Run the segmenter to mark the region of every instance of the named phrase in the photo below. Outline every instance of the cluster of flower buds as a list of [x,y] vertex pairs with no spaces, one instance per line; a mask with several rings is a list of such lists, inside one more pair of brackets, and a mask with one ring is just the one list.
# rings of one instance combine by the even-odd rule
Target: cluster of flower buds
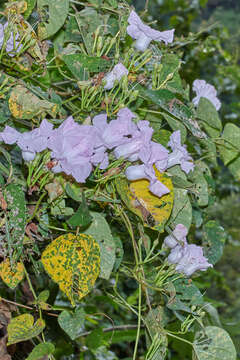
[[194,168],[193,160],[189,155],[184,145],[181,145],[181,140],[180,131],[175,131],[170,138],[169,145],[172,150],[171,153],[162,145],[152,141],[153,130],[150,126],[148,121],[141,120],[136,123],[132,122],[132,118],[137,117],[127,108],[123,108],[118,112],[116,120],[107,121],[107,114],[101,114],[94,117],[92,121],[92,125],[81,125],[75,122],[71,116],[66,119],[57,129],[53,129],[53,125],[46,120],[43,120],[40,127],[28,132],[21,133],[7,125],[4,130],[0,135],[0,140],[8,144],[12,144],[16,143],[22,151],[23,158],[27,161],[33,160],[36,154],[48,148],[52,151],[51,155],[57,164],[51,170],[56,173],[63,172],[72,176],[79,182],[85,182],[93,169],[93,166],[99,166],[100,169],[106,169],[109,163],[108,152],[111,150],[117,159],[122,158],[132,162],[140,161],[142,164],[129,166],[126,171],[126,175],[129,180],[148,179],[150,182],[149,190],[154,194],[160,197],[169,192],[169,189],[157,179],[153,166],[155,165],[157,169],[161,172],[177,164],[187,173]]
[[204,258],[202,247],[198,246],[194,244],[188,244],[186,238],[188,231],[186,227],[182,224],[178,224],[175,228],[172,234],[166,237],[164,241],[164,246],[170,248],[171,251],[168,257],[168,262],[171,264],[176,264],[176,271],[183,273],[187,276],[191,276],[194,272],[198,271],[206,271],[209,267],[213,267],[213,265],[209,263],[205,256]]
[[1,49],[5,40],[5,50],[8,54],[9,56],[13,57],[17,54],[15,53],[20,50],[22,46],[18,40],[19,40],[19,35],[20,34],[11,32],[8,35],[8,31],[9,25],[7,21],[4,25],[0,24],[0,49]]

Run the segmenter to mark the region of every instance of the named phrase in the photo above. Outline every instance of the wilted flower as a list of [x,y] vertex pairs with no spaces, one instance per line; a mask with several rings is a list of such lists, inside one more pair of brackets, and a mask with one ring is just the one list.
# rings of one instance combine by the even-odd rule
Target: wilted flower
[[106,75],[103,80],[105,80],[106,84],[105,83],[104,89],[108,90],[112,89],[116,80],[120,81],[121,79],[124,75],[128,75],[128,71],[123,64],[119,63],[118,64],[114,66],[113,70]]
[[194,167],[193,160],[191,156],[188,153],[185,145],[181,146],[181,134],[179,129],[178,131],[176,131],[170,136],[170,140],[168,144],[171,148],[173,152],[169,154],[167,165],[167,169],[175,165],[179,164],[184,172],[189,173]]
[[174,29],[167,31],[165,31],[161,32],[153,29],[149,26],[145,25],[141,20],[139,16],[137,15],[135,11],[131,11],[130,15],[128,19],[129,26],[127,28],[127,32],[132,38],[137,40],[135,43],[135,48],[143,52],[146,50],[152,40],[165,42],[165,44],[172,43],[174,34]]
[[[9,37],[7,40],[5,49],[9,56],[14,57],[16,54],[16,50],[20,50],[22,46],[18,40],[19,38],[19,34],[18,32],[14,34],[15,33],[11,32]],[[2,48],[4,42],[5,32],[8,26],[8,22],[7,21],[4,25],[0,24],[0,48]]]
[[[182,224],[178,224],[173,232],[174,237],[171,235],[166,237],[163,244],[171,248],[171,251],[168,257],[168,262],[171,264],[176,264],[176,271],[184,273],[187,276],[191,276],[196,270],[205,271],[210,267],[212,267],[212,264],[208,263],[207,259],[208,258],[204,257],[202,247],[198,246],[194,244],[188,244],[186,239],[187,231],[186,227]],[[180,244],[181,241],[184,244]],[[176,241],[178,239],[179,243]]]
[[192,101],[195,106],[197,106],[199,102],[201,97],[205,97],[206,98],[215,106],[216,110],[219,110],[221,106],[221,103],[217,97],[217,92],[214,86],[207,83],[206,82],[205,80],[198,80],[198,79],[193,82],[193,91],[196,92],[197,97],[194,97]]

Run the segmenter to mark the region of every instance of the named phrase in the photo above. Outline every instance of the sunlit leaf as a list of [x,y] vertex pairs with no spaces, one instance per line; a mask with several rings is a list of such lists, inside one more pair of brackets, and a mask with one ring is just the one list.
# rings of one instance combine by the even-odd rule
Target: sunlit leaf
[[11,319],[10,323],[7,328],[8,334],[8,345],[14,344],[20,342],[28,340],[34,337],[39,335],[43,330],[45,327],[45,323],[43,319],[38,319],[34,324],[34,318],[32,315],[28,314],[23,314],[19,316]]
[[42,343],[41,343],[37,345],[36,345],[32,351],[26,359],[27,360],[41,360],[47,355],[49,355],[53,353],[55,349],[55,347],[52,343],[46,342]]
[[21,282],[24,277],[24,269],[23,264],[19,262],[11,268],[11,265],[9,259],[7,259],[1,263],[0,264],[0,274],[1,278],[5,284],[9,287],[13,289]]
[[105,218],[102,214],[95,212],[91,212],[92,219],[93,219],[92,223],[84,233],[93,236],[98,243],[100,247],[100,254],[101,258],[100,265],[100,277],[105,279],[109,279],[115,262],[115,242],[112,235],[110,228]]
[[209,136],[214,138],[218,137],[222,130],[222,124],[217,111],[215,107],[207,98],[203,97],[201,97],[199,102],[198,104],[197,113],[197,117],[201,120],[206,131]]
[[168,223],[172,226],[173,230],[178,224],[183,224],[188,229],[190,228],[192,221],[192,208],[191,203],[188,196],[188,191],[184,189],[182,189],[174,188],[174,199],[172,212]]
[[61,327],[69,336],[72,340],[75,340],[80,334],[84,329],[85,314],[84,309],[80,308],[75,310],[75,312],[71,312],[66,310],[62,311],[60,315],[58,317],[58,322]]
[[37,4],[38,10],[41,16],[42,20],[39,24],[38,29],[38,35],[41,40],[45,39],[55,34],[63,25],[66,19],[68,13],[69,7],[69,0],[37,0]]
[[48,113],[54,117],[58,109],[57,104],[52,103],[46,100],[41,100],[35,95],[26,88],[21,85],[16,85],[18,86],[14,87],[10,95],[9,102],[9,107],[12,114],[15,118],[26,119],[31,119],[35,116],[38,116],[42,114]]
[[170,216],[172,210],[174,197],[173,192],[173,187],[171,179],[165,174],[155,170],[156,174],[158,180],[164,184],[171,192],[165,195],[160,198],[152,194],[148,189],[149,185],[149,181],[145,180],[139,180],[131,182],[128,187],[122,183],[117,185],[118,192],[119,192],[123,200],[129,208],[132,211],[138,215],[143,221],[145,225],[150,227],[161,232],[164,230],[164,226],[166,222]]
[[200,331],[196,333],[193,350],[193,360],[236,360],[236,356],[237,356],[235,348],[233,343],[228,333],[223,329],[218,327],[212,326],[208,326]]
[[92,236],[83,234],[75,235],[71,234],[68,234],[60,236],[49,244],[42,254],[41,260],[46,271],[59,286],[62,291],[66,294],[73,305],[75,305],[75,295],[79,300],[86,295],[92,288],[99,274],[100,268],[100,252],[99,245]]

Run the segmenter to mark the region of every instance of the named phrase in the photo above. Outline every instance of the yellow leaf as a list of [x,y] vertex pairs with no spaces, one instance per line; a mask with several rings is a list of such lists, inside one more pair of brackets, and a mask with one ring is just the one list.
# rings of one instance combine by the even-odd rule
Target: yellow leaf
[[52,116],[55,116],[58,110],[57,104],[52,103],[46,100],[41,100],[35,95],[27,89],[21,85],[16,85],[13,89],[10,95],[9,102],[9,108],[12,114],[15,118],[26,119],[31,119],[35,116],[38,116],[42,114],[48,113]]
[[75,305],[74,299],[76,295],[80,299],[86,295],[92,288],[100,272],[100,249],[98,244],[92,236],[84,234],[75,235],[70,233],[60,236],[49,244],[42,254],[41,260],[46,271],[59,286],[62,291],[66,294],[73,305]]
[[19,262],[12,268],[11,267],[9,259],[7,259],[1,263],[0,266],[0,275],[4,283],[10,287],[10,288],[14,289],[18,284],[24,277],[24,269],[23,264]]
[[164,230],[164,226],[171,214],[173,203],[174,196],[173,189],[172,180],[164,173],[160,173],[155,167],[155,172],[158,180],[164,184],[171,192],[165,195],[160,198],[152,194],[148,189],[149,185],[149,181],[144,179],[135,181],[131,181],[129,187],[126,182],[122,180],[119,184],[117,182],[117,189],[122,199],[125,203],[129,209],[139,216],[143,221],[145,225],[150,227],[161,232],[165,231]]
[[38,319],[34,324],[34,319],[32,315],[28,314],[23,314],[17,317],[13,318],[12,318],[7,328],[8,336],[8,345],[14,344],[20,342],[25,341],[39,335],[43,330],[45,327],[45,323],[43,319]]

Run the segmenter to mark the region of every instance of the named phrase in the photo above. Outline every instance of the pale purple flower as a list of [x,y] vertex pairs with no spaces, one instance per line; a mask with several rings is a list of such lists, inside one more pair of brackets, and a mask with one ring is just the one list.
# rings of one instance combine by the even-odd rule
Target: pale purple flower
[[149,152],[150,150],[150,143],[153,132],[153,129],[149,126],[149,122],[147,121],[142,120],[137,123],[137,128],[136,130],[128,140],[129,141],[124,144],[120,145],[115,148],[114,153],[115,157],[118,158],[122,157],[132,162],[137,160],[144,156],[144,152]]
[[178,245],[182,243],[182,244],[186,244],[187,242],[186,238],[188,231],[188,229],[182,224],[177,224],[174,230],[171,235],[168,235],[164,240],[164,246],[171,248],[173,248]]
[[[8,38],[5,46],[7,47],[5,49],[9,56],[13,57],[17,54],[15,53],[20,50],[22,46],[18,40],[19,40],[19,34],[17,31],[15,34],[12,32],[11,31],[9,38]],[[7,21],[4,25],[0,24],[0,48],[2,48],[4,41],[4,39],[7,27],[8,27],[8,23]]]
[[98,136],[96,129],[92,126],[88,125],[79,125],[75,123],[72,117],[68,117],[60,126],[58,129],[52,131],[52,135],[48,142],[48,147],[52,150],[51,157],[58,161],[57,165],[52,170],[56,172],[64,171],[66,174],[71,175],[79,182],[85,182],[86,178],[90,175],[92,168],[91,158],[94,152],[94,147],[100,147],[102,143]]
[[128,137],[133,135],[137,131],[137,127],[131,120],[131,118],[136,116],[127,108],[123,108],[118,112],[116,120],[113,120],[107,123],[107,114],[102,114],[98,115],[93,118],[93,126],[97,131],[99,137],[104,145],[109,149],[111,149],[119,145],[124,144],[129,141]]
[[57,165],[51,169],[55,173],[64,172],[68,175],[72,175],[75,179],[78,182],[83,183],[87,180],[86,179],[90,174],[93,168],[89,158],[88,158],[84,156],[77,155],[77,156],[68,157],[61,159],[59,159]]
[[163,183],[158,180],[157,180],[150,182],[149,189],[152,193],[160,198],[164,195],[169,193],[170,191]]
[[143,52],[147,49],[149,45],[152,40],[158,41],[162,41],[166,44],[171,43],[173,42],[174,30],[174,29],[167,31],[165,31],[161,32],[153,29],[149,26],[145,25],[135,11],[131,11],[130,15],[128,19],[129,26],[127,28],[127,32],[132,38],[137,40],[135,43],[135,48]]
[[149,151],[145,151],[141,152],[140,156],[140,160],[145,163],[153,165],[154,164],[160,172],[162,172],[166,170],[168,159],[168,150],[162,145],[158,143],[151,141],[150,144]]
[[194,244],[192,244],[184,246],[180,252],[182,256],[181,255],[181,259],[178,262],[176,267],[176,271],[183,272],[186,276],[190,276],[195,272],[199,270],[200,271],[206,271],[209,267],[213,267],[213,265],[209,263],[208,262],[206,258],[204,257],[202,248],[201,247]]
[[[204,257],[202,247],[198,246],[194,244],[188,244],[186,239],[187,231],[186,227],[182,224],[178,224],[173,232],[174,237],[171,235],[166,237],[164,241],[164,245],[171,248],[171,251],[168,257],[168,262],[171,264],[176,264],[176,271],[183,273],[187,276],[191,276],[194,272],[199,270],[204,272],[208,268],[214,266],[209,263],[206,257]],[[179,243],[182,242],[182,244]]]
[[108,153],[106,152],[107,148],[104,146],[100,146],[100,147],[94,150],[94,154],[91,157],[91,163],[95,166],[99,165],[100,170],[101,169],[105,169],[107,168],[109,164]]
[[157,178],[154,170],[152,166],[150,165],[146,165],[142,164],[144,165],[136,165],[130,166],[126,169],[125,174],[128,180],[133,181],[135,180],[146,179],[150,181],[149,190],[155,195],[159,197],[161,197],[166,194],[170,192],[170,191],[164,184],[157,180]]
[[12,144],[16,143],[19,138],[22,135],[18,131],[11,127],[7,126],[6,126],[3,132],[0,133],[3,140],[6,144]]
[[124,75],[128,75],[128,71],[123,64],[119,63],[118,64],[114,66],[113,70],[106,75],[103,80],[106,82],[104,89],[108,90],[112,89],[116,80],[118,81],[122,80],[121,79]]
[[193,82],[193,91],[196,92],[196,97],[194,97],[192,101],[195,106],[197,106],[199,102],[201,97],[207,98],[211,103],[215,106],[216,110],[219,110],[221,106],[221,103],[217,97],[217,92],[214,86],[207,83],[206,82],[205,80],[200,80],[198,79]]
[[44,119],[41,124],[40,127],[28,132],[25,132],[20,135],[17,141],[18,146],[19,146],[22,151],[22,155],[25,161],[32,161],[35,157],[36,153],[40,152],[44,150],[48,147],[48,143],[51,136],[53,132],[53,125],[46,120]]
[[193,159],[192,158],[188,153],[186,149],[186,145],[181,146],[181,134],[180,130],[176,131],[170,136],[170,140],[168,144],[171,148],[173,152],[169,154],[167,165],[167,169],[175,165],[179,164],[184,172],[188,174],[194,167]]

